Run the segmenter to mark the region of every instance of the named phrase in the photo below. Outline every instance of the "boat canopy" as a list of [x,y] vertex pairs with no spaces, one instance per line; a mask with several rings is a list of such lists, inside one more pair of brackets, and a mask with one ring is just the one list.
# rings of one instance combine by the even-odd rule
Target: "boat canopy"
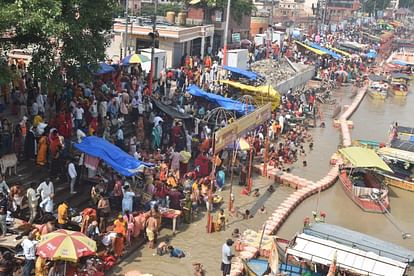
[[407,134],[412,135],[414,135],[414,128],[401,126],[398,126],[397,131],[399,133]]
[[369,79],[372,81],[377,82],[383,81],[384,82],[388,82],[388,80],[385,76],[377,75],[371,74],[373,75],[369,75]]
[[224,80],[220,83],[226,84],[239,89],[251,92],[260,94],[264,96],[268,95],[269,96],[273,98],[276,103],[276,108],[279,106],[280,102],[280,93],[276,90],[270,85],[260,86],[256,86],[246,85],[241,83],[228,80]]
[[295,39],[295,43],[296,43],[301,46],[310,51],[318,55],[322,55],[321,56],[328,54],[326,52],[313,48],[303,43],[296,40]]
[[399,149],[405,151],[414,152],[414,142],[399,140],[400,139],[396,139],[391,141],[391,147],[394,148]]
[[408,162],[412,164],[414,164],[414,153],[412,152],[402,150],[394,148],[387,147],[383,147],[383,148],[378,149],[377,153],[382,156],[388,157],[390,158],[397,159],[404,162]]
[[312,262],[328,266],[330,265],[335,257],[336,255],[336,266],[347,271],[361,275],[370,275],[387,276],[385,275],[401,276],[405,274],[408,265],[404,263],[385,257],[380,256],[372,252],[368,252],[337,243],[333,241],[326,240],[303,233],[296,236],[293,246],[289,247],[286,254],[311,261]]
[[375,253],[381,256],[393,259],[405,263],[410,264],[414,262],[414,252],[398,245],[384,241],[363,233],[358,232],[345,228],[339,226],[326,223],[313,223],[304,229],[304,233],[316,237],[321,238],[325,240],[329,240],[358,249]]
[[353,166],[363,168],[377,168],[388,172],[392,172],[391,168],[376,154],[374,150],[366,148],[358,147],[348,147],[339,150],[340,152]]
[[223,70],[224,69],[233,73],[247,78],[250,80],[255,80],[258,78],[258,74],[254,72],[237,68],[235,67],[227,66],[223,66]]
[[406,74],[402,73],[394,73],[390,76],[394,79],[398,79],[411,80],[410,76]]

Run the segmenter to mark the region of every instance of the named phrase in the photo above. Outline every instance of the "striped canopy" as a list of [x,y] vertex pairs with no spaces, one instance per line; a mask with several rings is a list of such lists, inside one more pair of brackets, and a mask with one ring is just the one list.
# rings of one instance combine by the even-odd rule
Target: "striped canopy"
[[133,55],[126,56],[121,62],[123,65],[136,64],[146,62],[151,60],[147,57],[143,55],[139,54],[131,54]]
[[72,262],[77,262],[79,258],[85,256],[94,255],[97,249],[96,242],[80,232],[71,231],[62,229],[43,235],[40,242],[37,247],[37,253],[39,256],[53,260],[60,260]]

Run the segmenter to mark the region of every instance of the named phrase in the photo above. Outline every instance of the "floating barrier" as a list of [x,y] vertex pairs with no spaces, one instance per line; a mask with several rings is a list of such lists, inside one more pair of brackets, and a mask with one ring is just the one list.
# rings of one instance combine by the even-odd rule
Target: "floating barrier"
[[[297,190],[282,202],[266,221],[259,231],[260,233],[264,230],[264,234],[268,236],[276,234],[284,222],[299,204],[308,197],[319,192],[329,188],[335,183],[338,177],[338,167],[342,162],[340,156],[336,153],[331,156],[330,163],[333,167],[329,171],[326,176],[318,181],[314,182],[292,174],[281,171],[276,168],[269,168],[267,172],[267,177],[272,179],[276,182],[296,189]],[[350,129],[354,126],[352,121],[348,121],[351,115],[355,112],[365,95],[367,91],[368,86],[363,86],[358,92],[353,100],[352,104],[344,106],[344,111],[338,120],[334,120],[334,126],[338,125],[341,129],[342,145],[346,147],[353,145],[350,133]],[[230,276],[240,276],[244,269],[242,259],[248,260],[258,255],[263,256],[267,255],[267,250],[260,250],[256,246],[244,246],[242,240],[235,248],[241,250],[239,258],[233,258]],[[253,166],[254,171],[263,175],[263,164]]]

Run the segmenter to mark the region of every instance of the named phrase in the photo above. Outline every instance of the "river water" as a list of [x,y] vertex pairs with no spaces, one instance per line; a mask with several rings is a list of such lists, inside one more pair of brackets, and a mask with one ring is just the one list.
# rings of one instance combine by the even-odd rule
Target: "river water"
[[[191,225],[180,224],[178,235],[173,237],[170,228],[162,229],[160,236],[162,240],[168,235],[171,239],[172,245],[184,250],[187,256],[182,259],[177,259],[166,256],[160,257],[154,255],[155,251],[143,247],[129,256],[114,272],[122,274],[128,271],[137,270],[157,276],[168,275],[193,275],[192,263],[199,262],[203,264],[207,275],[220,275],[221,247],[225,240],[230,237],[233,230],[238,227],[242,231],[249,229],[258,230],[263,223],[285,198],[295,190],[290,188],[278,186],[275,192],[265,203],[268,214],[256,214],[251,220],[242,220],[238,218],[229,218],[226,231],[211,234],[207,234],[205,229],[206,221],[204,214],[200,214]],[[403,240],[400,233],[387,217],[381,214],[373,214],[364,212],[349,199],[338,182],[331,188],[307,199],[297,207],[279,231],[278,236],[288,239],[303,228],[303,218],[311,216],[311,212],[316,209],[325,211],[327,215],[327,222],[365,233],[381,239],[395,243],[414,250],[414,239]],[[351,119],[356,127],[351,131],[352,139],[363,139],[381,141],[386,141],[390,124],[394,121],[398,121],[400,125],[413,126],[414,122],[411,109],[414,105],[414,96],[412,91],[406,99],[396,99],[391,97],[383,101],[374,101],[367,95]],[[313,180],[317,180],[323,177],[330,168],[329,161],[331,156],[337,149],[340,139],[339,130],[333,127],[331,118],[332,108],[328,106],[321,115],[326,124],[326,128],[317,128],[311,131],[314,137],[314,150],[310,152],[308,148],[306,159],[309,165],[304,168],[298,163],[292,167],[292,173]],[[407,192],[390,186],[390,195],[391,213],[396,223],[406,232],[414,232],[414,193]],[[257,199],[240,195],[241,188],[236,185],[234,192],[236,199],[235,205],[242,211],[257,205]],[[335,95],[341,106],[350,103],[350,87],[338,90]],[[272,181],[257,175],[254,179],[254,187],[260,188],[262,194]],[[229,193],[227,189],[221,193],[227,201]]]

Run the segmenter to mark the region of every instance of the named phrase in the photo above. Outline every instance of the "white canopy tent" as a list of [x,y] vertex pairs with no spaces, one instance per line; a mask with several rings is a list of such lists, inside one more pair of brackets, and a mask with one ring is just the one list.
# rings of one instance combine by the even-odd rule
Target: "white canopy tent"
[[368,252],[347,246],[331,241],[318,238],[303,233],[295,237],[295,244],[287,249],[287,254],[293,256],[314,262],[320,264],[328,266],[331,264],[335,253],[336,255],[336,263],[337,267],[362,275],[367,275],[386,276],[391,275],[396,276],[400,276],[404,275],[408,266],[404,263],[385,257],[380,256],[372,252]]

